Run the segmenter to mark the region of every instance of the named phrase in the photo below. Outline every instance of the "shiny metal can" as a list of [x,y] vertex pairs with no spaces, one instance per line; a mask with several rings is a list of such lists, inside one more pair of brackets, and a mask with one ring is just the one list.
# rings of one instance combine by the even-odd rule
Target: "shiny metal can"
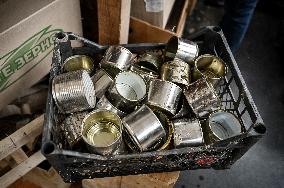
[[106,73],[103,69],[101,69],[97,71],[91,78],[93,82],[96,95],[96,97],[100,99],[105,93],[113,82],[113,80],[111,76]]
[[191,80],[190,67],[190,65],[182,60],[176,59],[175,60],[164,63],[162,66],[160,75],[162,80],[166,80],[177,84],[189,85]]
[[214,89],[212,85],[205,80],[207,79],[199,79],[184,89],[184,94],[191,108],[197,117],[202,118],[206,117],[212,112],[216,110],[221,108],[221,102]]
[[210,114],[210,115],[205,123],[204,130],[206,134],[205,135],[205,139],[207,144],[215,143],[216,142],[222,140],[239,135],[241,134],[243,129],[243,125],[242,123],[233,113],[224,111],[223,110],[219,110]]
[[112,85],[109,89],[106,95],[107,97],[114,106],[119,109],[124,109],[125,112],[129,112],[134,110],[135,106],[146,97],[147,90],[147,86],[143,78],[139,75],[131,71],[123,71],[116,76]]
[[137,62],[135,63],[146,68],[153,71],[154,72],[158,73],[160,70],[161,65],[162,67],[162,62],[160,58],[157,56],[153,54],[149,53],[145,53],[143,54],[139,57]]
[[87,145],[89,151],[103,155],[108,155],[112,154],[120,148],[122,141],[122,124],[121,120],[118,115],[110,111],[106,110],[95,110],[87,115],[84,119],[81,126],[82,130],[82,137],[84,141]]
[[74,71],[58,75],[53,78],[52,83],[52,95],[56,105],[61,113],[70,113],[90,109],[95,107],[96,101],[95,92],[94,88],[93,83],[87,71],[83,70]]
[[204,141],[202,129],[200,122],[198,119],[175,119],[177,120],[173,120],[173,124],[174,134],[173,139],[174,137],[174,146],[175,148],[186,147],[194,147],[204,145]]
[[82,140],[81,127],[82,122],[85,117],[88,113],[86,112],[78,112],[70,115],[65,118],[61,125],[65,136],[65,138],[70,146],[72,148],[76,147],[80,142]]
[[195,81],[201,78],[205,78],[211,83],[214,85],[216,85],[220,79],[224,77],[226,74],[228,69],[226,65],[222,59],[216,56],[208,54],[204,54],[195,59],[194,64],[194,68],[192,77],[193,79],[193,81]]
[[91,57],[84,55],[73,55],[75,56],[71,56],[64,61],[62,66],[63,72],[67,72],[81,70],[86,70],[90,75],[94,69],[94,63]]
[[126,113],[120,110],[113,105],[111,103],[104,94],[97,103],[95,109],[103,109],[111,111],[118,115],[119,117],[123,117],[127,115]]
[[103,58],[100,63],[101,68],[103,68],[110,76],[114,78],[119,72],[123,71],[128,70],[131,64],[133,55],[129,50],[121,46],[110,46],[106,51]]
[[170,38],[166,46],[165,53],[165,59],[166,61],[170,61],[176,59],[180,59],[190,64],[193,64],[194,59],[198,56],[199,50],[198,45],[194,42],[174,36]]
[[177,85],[171,82],[166,81],[157,79],[150,80],[149,89],[147,103],[149,105],[157,108],[164,112],[169,114],[171,115],[175,115],[180,97],[182,93],[182,89]]
[[135,151],[141,151],[139,152],[147,151],[153,146],[160,140],[166,137],[166,132],[162,124],[156,115],[147,105],[143,105],[142,107],[128,115],[122,119],[125,133],[126,131],[126,136],[129,138],[127,143],[130,148]]

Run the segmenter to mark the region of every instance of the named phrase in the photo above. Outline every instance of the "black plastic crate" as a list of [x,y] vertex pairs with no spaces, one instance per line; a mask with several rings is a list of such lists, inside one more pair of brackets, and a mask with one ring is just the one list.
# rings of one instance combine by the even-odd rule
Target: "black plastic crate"
[[[112,156],[103,156],[95,154],[85,153],[68,149],[61,133],[57,122],[62,118],[57,109],[52,98],[51,91],[51,82],[54,76],[59,74],[61,64],[67,57],[77,54],[86,54],[96,59],[100,58],[108,46],[101,46],[97,44],[71,33],[60,33],[56,35],[52,64],[52,68],[50,72],[50,81],[44,125],[42,145],[42,152],[47,159],[63,178],[67,182],[73,182],[84,179],[90,178],[116,176],[151,173],[156,172],[175,171],[206,168],[223,169],[228,168],[238,159],[254,144],[262,137],[266,130],[265,126],[259,113],[248,90],[238,67],[221,30],[217,27],[206,27],[197,33],[191,36],[190,40],[197,42],[200,49],[200,54],[210,53],[218,56],[225,61],[229,69],[228,73],[221,83],[217,91],[222,102],[222,108],[232,112],[243,121],[246,131],[242,134],[219,142],[213,145],[197,147],[189,147],[160,151],[155,151]],[[129,44],[124,46],[134,53],[142,53],[149,50],[162,51],[166,44],[145,44]],[[75,40],[80,41],[83,45],[82,47],[72,48],[70,42]]]

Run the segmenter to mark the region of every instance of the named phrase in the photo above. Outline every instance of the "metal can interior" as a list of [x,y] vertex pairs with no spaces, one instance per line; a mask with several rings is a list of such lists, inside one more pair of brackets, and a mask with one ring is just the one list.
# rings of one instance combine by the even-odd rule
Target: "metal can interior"
[[208,54],[204,54],[196,58],[194,65],[193,76],[193,81],[195,81],[202,77],[205,78],[209,79],[210,82],[213,82],[220,79],[226,75],[227,71],[227,67],[223,60],[216,56]]
[[207,131],[209,138],[206,140],[210,143],[229,138],[235,136],[240,135],[242,132],[242,124],[240,120],[233,114],[229,112],[223,111],[220,110],[213,113],[209,116],[206,122],[206,126],[205,127]]
[[90,75],[94,69],[94,63],[91,57],[84,55],[73,55],[75,56],[71,56],[65,60],[62,66],[64,72],[76,71],[77,70],[86,70]]
[[114,113],[110,111],[106,110],[96,110],[87,115],[83,121],[82,126],[82,135],[83,139],[87,144],[89,147],[90,151],[104,155],[112,154],[112,153],[118,149],[122,141],[122,124],[120,118]]
[[128,71],[126,72],[122,72],[120,73],[116,76],[114,86],[119,94],[125,99],[129,101],[140,101],[145,97],[147,90],[146,84],[143,78],[137,74],[133,72]]

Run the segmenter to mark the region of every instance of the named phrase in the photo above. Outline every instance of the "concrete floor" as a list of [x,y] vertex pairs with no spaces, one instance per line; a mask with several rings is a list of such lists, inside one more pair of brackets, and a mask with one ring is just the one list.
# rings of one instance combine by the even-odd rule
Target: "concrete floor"
[[[281,21],[276,17],[258,10],[255,14],[244,40],[239,50],[236,52],[235,57],[244,78],[267,128],[266,136],[255,145],[238,161],[233,165],[231,169],[222,171],[211,170],[202,170],[186,171],[182,172],[178,181],[175,187],[180,188],[196,187],[200,188],[213,187],[219,188],[236,187],[248,187],[252,188],[273,187],[273,188],[284,187],[284,141],[283,137],[284,133],[284,78],[282,62],[279,51],[275,48],[277,44],[278,39],[276,35]],[[197,6],[193,16],[188,18],[187,25],[184,33],[184,37],[195,30],[200,26],[217,24],[222,16],[222,8],[216,8],[205,6],[201,2]]]

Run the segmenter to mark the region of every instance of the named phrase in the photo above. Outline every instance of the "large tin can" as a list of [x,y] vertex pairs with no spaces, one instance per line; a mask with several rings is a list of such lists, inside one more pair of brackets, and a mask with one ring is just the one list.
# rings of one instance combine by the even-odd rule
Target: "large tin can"
[[57,106],[61,113],[69,113],[86,110],[86,109],[90,109],[95,107],[96,100],[94,87],[91,79],[86,70],[80,70],[78,71],[74,71],[62,74],[54,77],[52,81],[52,94],[55,102]]

